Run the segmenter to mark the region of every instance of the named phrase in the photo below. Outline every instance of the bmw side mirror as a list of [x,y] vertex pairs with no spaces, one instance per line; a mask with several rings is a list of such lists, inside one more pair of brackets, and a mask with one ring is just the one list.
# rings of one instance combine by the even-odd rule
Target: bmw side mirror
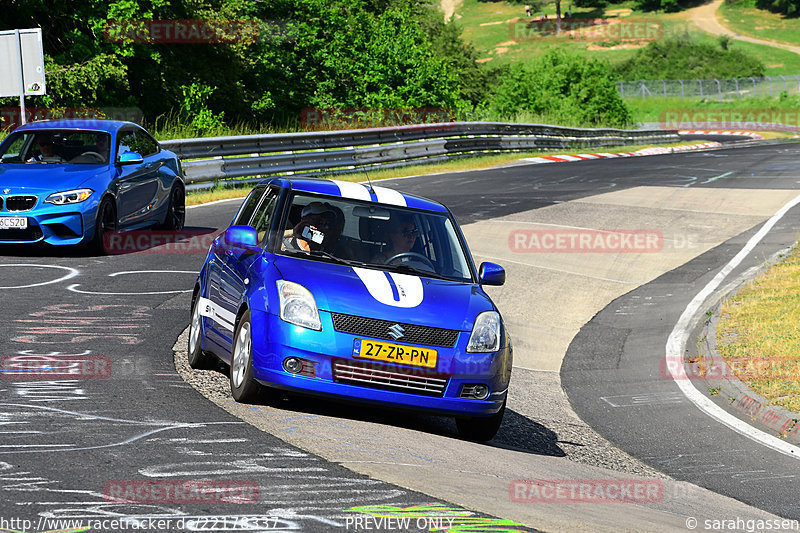
[[143,159],[142,155],[136,152],[126,151],[120,155],[118,163],[121,165],[143,164]]
[[231,226],[225,231],[224,238],[226,245],[247,248],[257,246],[258,239],[256,230],[253,227],[245,225],[240,225],[238,226]]
[[479,272],[479,276],[480,284],[485,285],[494,285],[499,286],[504,284],[506,275],[505,274],[505,270],[500,265],[490,262],[485,262],[480,265]]

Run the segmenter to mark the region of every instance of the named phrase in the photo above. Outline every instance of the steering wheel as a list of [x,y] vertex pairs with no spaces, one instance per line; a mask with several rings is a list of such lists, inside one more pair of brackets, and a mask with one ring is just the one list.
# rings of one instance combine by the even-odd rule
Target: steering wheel
[[88,151],[81,154],[80,153],[80,157],[86,156],[90,156],[95,157],[98,161],[103,162],[107,158],[101,154],[97,152],[92,151]]
[[432,270],[430,271],[436,271],[435,267],[431,261],[425,256],[419,253],[415,252],[403,252],[394,255],[386,260],[384,264],[389,264],[398,259],[406,257],[416,259],[422,262]]

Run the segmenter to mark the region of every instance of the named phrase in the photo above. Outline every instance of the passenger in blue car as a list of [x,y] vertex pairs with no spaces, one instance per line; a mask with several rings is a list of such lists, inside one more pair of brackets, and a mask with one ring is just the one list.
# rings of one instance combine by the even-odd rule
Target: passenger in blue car
[[413,219],[410,215],[402,215],[394,213],[390,221],[387,235],[388,247],[377,254],[371,259],[371,263],[384,264],[388,262],[396,256],[409,253],[415,244],[419,231],[415,226]]
[[335,208],[329,204],[316,201],[308,204],[302,209],[300,222],[283,238],[282,250],[315,251],[335,247],[333,240],[337,240],[337,219]]
[[29,161],[54,162],[65,162],[62,157],[55,153],[52,138],[50,134],[41,134],[36,136],[35,143],[39,151],[39,154],[32,157]]

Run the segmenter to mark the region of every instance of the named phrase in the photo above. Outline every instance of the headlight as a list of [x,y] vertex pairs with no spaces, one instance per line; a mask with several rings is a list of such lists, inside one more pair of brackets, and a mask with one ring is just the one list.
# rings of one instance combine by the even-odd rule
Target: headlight
[[88,199],[94,192],[92,189],[76,189],[78,190],[73,190],[55,193],[48,196],[45,200],[45,202],[57,205],[62,205],[78,203],[82,202]]
[[499,313],[492,311],[481,312],[476,319],[467,347],[467,352],[494,352],[499,350],[500,346],[500,318]]
[[311,293],[304,287],[296,283],[283,280],[276,281],[279,296],[280,318],[287,322],[318,331],[322,329],[317,307],[314,299]]

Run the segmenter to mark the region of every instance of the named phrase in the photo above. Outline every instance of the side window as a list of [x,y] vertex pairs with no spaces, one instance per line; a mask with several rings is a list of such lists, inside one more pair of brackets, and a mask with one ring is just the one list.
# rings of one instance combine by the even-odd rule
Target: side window
[[116,158],[118,162],[121,154],[128,151],[136,151],[135,149],[136,143],[135,132],[131,130],[125,130],[118,133],[117,142]]
[[247,197],[243,203],[238,214],[235,219],[234,225],[249,225],[251,218],[257,207],[266,188],[267,187],[262,185],[260,186],[256,186]]
[[272,220],[276,205],[278,196],[276,190],[269,190],[265,196],[255,215],[253,222],[253,227],[257,230],[259,244],[263,247],[266,243],[266,239],[270,224]]
[[148,134],[144,131],[136,131],[137,146],[139,147],[139,153],[144,157],[152,155],[159,151],[158,143]]

